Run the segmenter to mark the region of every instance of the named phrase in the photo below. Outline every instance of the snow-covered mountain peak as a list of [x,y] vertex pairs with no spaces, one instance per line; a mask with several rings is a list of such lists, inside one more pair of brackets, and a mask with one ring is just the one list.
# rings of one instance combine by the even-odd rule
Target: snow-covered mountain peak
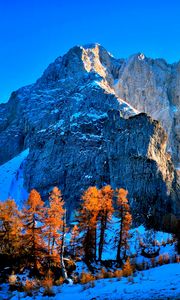
[[105,78],[107,74],[105,73],[107,72],[105,66],[104,67],[100,60],[99,47],[99,45],[94,45],[94,47],[82,47],[82,60],[84,64],[84,66],[87,72],[95,72],[101,76],[101,77]]

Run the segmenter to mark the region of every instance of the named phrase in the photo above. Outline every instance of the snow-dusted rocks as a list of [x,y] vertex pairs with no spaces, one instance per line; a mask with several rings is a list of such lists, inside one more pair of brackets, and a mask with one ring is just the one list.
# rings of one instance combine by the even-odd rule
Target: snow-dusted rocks
[[179,186],[170,155],[166,153],[166,135],[161,125],[144,114],[137,115],[143,111],[160,120],[169,135],[168,148],[172,153],[174,162],[178,163],[178,143],[179,83],[180,73],[178,65],[168,65],[162,60],[151,60],[140,54],[132,56],[127,60],[114,58],[102,47],[97,44],[83,46],[77,46],[69,50],[67,54],[56,59],[45,71],[40,79],[36,83],[13,92],[8,103],[0,106],[0,163],[7,161],[28,147],[30,151],[24,169],[24,182],[27,189],[36,188],[46,198],[50,189],[56,184],[61,188],[68,207],[76,207],[82,191],[90,185],[102,185],[110,183],[115,187],[120,186],[128,189],[131,202],[137,201],[140,206],[147,201],[147,211],[153,205],[159,209],[162,214],[170,211],[178,215]]

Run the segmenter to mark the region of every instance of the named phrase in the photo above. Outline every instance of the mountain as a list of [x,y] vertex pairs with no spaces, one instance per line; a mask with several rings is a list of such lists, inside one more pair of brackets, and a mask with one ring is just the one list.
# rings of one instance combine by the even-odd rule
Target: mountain
[[135,217],[141,219],[154,214],[160,223],[165,215],[172,213],[179,217],[180,213],[179,208],[180,201],[178,168],[180,160],[179,153],[179,131],[180,63],[169,65],[162,59],[152,60],[139,53],[127,59],[116,59],[97,43],[84,46],[77,46],[71,49],[62,57],[58,57],[45,71],[40,79],[34,84],[21,88],[12,94],[7,104],[0,104],[0,164],[5,163],[29,147],[29,153],[22,167],[24,187],[28,191],[35,187],[46,200],[49,192],[55,184],[61,188],[70,214],[78,205],[83,190],[92,185],[100,186],[110,183],[113,188],[124,187],[129,191],[129,198]]

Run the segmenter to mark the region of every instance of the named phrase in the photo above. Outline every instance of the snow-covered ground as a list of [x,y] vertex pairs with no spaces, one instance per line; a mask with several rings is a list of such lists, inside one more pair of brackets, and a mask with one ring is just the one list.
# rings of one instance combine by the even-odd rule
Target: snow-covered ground
[[15,199],[17,205],[21,207],[22,202],[27,199],[27,193],[23,186],[23,165],[25,160],[28,155],[29,151],[30,150],[26,149],[17,156],[12,159],[6,163],[0,166],[0,201],[4,201],[5,200],[9,197]]
[[157,300],[164,299],[162,300],[173,299],[180,299],[180,263],[165,265],[148,270],[135,273],[131,279],[125,278],[118,280],[117,278],[109,279],[101,279],[94,282],[93,287],[89,283],[85,285],[75,284],[77,285],[68,285],[64,284],[63,286],[53,287],[53,291],[55,292],[55,297],[43,297],[43,289],[37,294],[32,298],[27,296],[23,293],[18,293],[17,291],[10,293],[7,289],[7,284],[4,284],[0,293],[0,299],[9,299],[13,300],[20,299],[24,299],[28,300],[35,299],[54,299],[73,300],[71,299],[82,300],[98,299],[115,300],[121,299],[125,300],[136,299],[144,300],[150,299]]
[[[172,235],[168,233],[158,231],[154,232],[150,230],[146,230],[144,226],[142,225],[138,227],[130,230],[129,246],[128,255],[131,256],[136,254],[137,256],[137,262],[140,263],[144,260],[145,261],[150,261],[150,259],[143,258],[140,254],[142,249],[139,246],[140,240],[145,243],[147,243],[146,242],[150,235],[152,235],[153,240],[155,240],[157,244],[161,244],[163,242],[167,243],[168,239],[172,240]],[[102,258],[104,260],[115,260],[116,258],[116,253],[115,249],[117,249],[117,246],[115,242],[117,235],[118,237],[119,227],[119,219],[113,216],[112,220],[108,223],[108,227],[105,234],[105,245],[103,249],[103,253]],[[173,244],[169,244],[162,247],[160,247],[160,254],[164,254],[168,253],[170,256],[174,254],[174,249],[175,245]],[[97,235],[98,239],[97,245],[99,242],[99,229]]]

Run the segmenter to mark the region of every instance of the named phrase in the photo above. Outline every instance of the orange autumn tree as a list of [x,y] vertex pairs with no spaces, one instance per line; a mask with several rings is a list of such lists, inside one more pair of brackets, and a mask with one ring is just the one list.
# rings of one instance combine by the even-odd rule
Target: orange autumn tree
[[41,265],[42,262],[46,251],[46,247],[45,243],[43,239],[43,224],[45,216],[45,212],[44,203],[41,199],[41,197],[39,193],[34,189],[30,192],[26,205],[26,208],[23,210],[24,214],[23,218],[24,222],[25,235],[24,240],[24,245],[26,252],[28,256],[32,262],[34,270],[35,271],[37,271]]
[[7,199],[5,202],[1,202],[0,205],[0,239],[1,241],[0,246],[0,250],[1,254],[4,254],[9,256],[14,257],[20,256],[22,247],[21,248],[22,238],[22,229],[21,214],[18,209],[15,202],[11,199]]
[[102,256],[103,248],[105,240],[105,232],[107,228],[107,222],[110,221],[111,218],[114,210],[113,205],[113,194],[114,192],[110,185],[107,185],[102,188],[99,193],[99,212],[100,230],[100,236],[98,254],[98,259],[101,260]]
[[79,227],[80,229],[83,233],[83,239],[82,243],[85,256],[85,260],[88,262],[96,259],[96,238],[97,220],[99,212],[100,207],[99,202],[99,190],[95,187],[89,187],[84,193],[82,197],[82,201],[81,208],[79,212]]
[[44,222],[45,223],[44,230],[44,236],[47,241],[48,249],[48,253],[49,259],[53,258],[58,261],[60,261],[60,257],[62,254],[62,244],[62,240],[64,216],[65,215],[64,202],[62,198],[61,191],[57,188],[59,187],[54,187],[51,193],[50,192],[49,202],[49,206],[46,211],[46,216]]
[[71,232],[71,238],[70,242],[72,254],[75,257],[76,256],[78,251],[77,252],[78,245],[77,245],[78,243],[79,229],[77,225],[75,224],[72,229]]
[[117,251],[117,261],[122,262],[122,259],[125,258],[126,254],[126,250],[128,249],[128,240],[129,232],[131,225],[132,221],[132,217],[130,213],[130,206],[129,206],[127,197],[128,191],[125,190],[121,188],[117,190],[117,194],[116,203],[117,208],[118,216],[120,219],[120,226],[118,236],[119,236],[118,240]]

